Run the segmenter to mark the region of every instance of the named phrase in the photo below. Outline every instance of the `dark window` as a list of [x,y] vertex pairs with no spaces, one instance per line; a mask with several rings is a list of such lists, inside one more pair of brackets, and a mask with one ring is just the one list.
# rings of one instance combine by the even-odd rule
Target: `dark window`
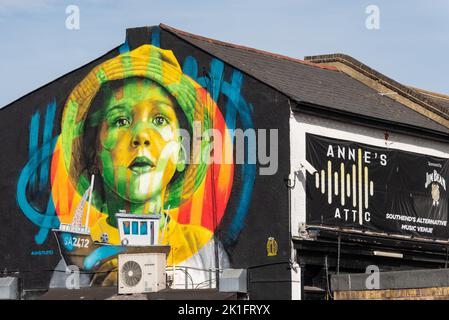
[[145,220],[144,222],[140,222],[140,234],[142,235],[146,235],[148,234],[148,230],[147,223]]
[[132,234],[134,235],[138,235],[138,223],[137,221],[133,221],[132,224]]
[[123,226],[124,234],[129,235],[130,233],[130,222],[128,221],[124,222],[123,221]]

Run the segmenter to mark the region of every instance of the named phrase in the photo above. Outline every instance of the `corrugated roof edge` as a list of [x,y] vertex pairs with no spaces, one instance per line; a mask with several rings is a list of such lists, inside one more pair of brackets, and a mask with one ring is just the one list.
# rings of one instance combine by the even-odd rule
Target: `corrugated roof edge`
[[340,71],[335,67],[331,66],[327,66],[314,63],[303,60],[269,52],[253,48],[226,42],[201,36],[183,31],[161,23],[159,27],[167,31],[190,37],[196,39],[227,47],[244,50],[251,52],[260,54],[293,62],[300,63],[305,65],[312,66],[317,68],[329,70],[334,71]]
[[318,64],[323,63],[340,62],[350,67],[368,77],[379,82],[386,87],[396,92],[406,98],[420,105],[446,119],[449,120],[449,114],[448,110],[428,98],[417,90],[406,86],[396,81],[373,69],[354,58],[345,54],[338,53],[336,54],[309,56],[304,57],[305,60]]

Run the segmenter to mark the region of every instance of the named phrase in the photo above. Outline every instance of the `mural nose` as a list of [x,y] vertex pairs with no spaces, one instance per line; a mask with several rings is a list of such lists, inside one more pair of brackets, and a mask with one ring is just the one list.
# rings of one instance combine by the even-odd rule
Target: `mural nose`
[[137,133],[133,139],[132,144],[134,147],[143,146],[141,145],[148,146],[150,145],[150,141],[149,134],[145,132],[139,132],[138,135]]

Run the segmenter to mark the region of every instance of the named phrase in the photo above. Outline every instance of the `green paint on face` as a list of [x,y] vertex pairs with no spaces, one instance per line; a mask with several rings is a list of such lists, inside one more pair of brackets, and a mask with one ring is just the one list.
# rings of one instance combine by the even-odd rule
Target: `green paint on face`
[[133,78],[125,80],[123,86],[110,90],[104,90],[104,103],[98,114],[103,116],[100,122],[99,144],[97,151],[101,164],[101,174],[107,188],[123,199],[127,201],[133,212],[141,212],[145,210],[156,210],[162,206],[165,190],[176,170],[176,164],[180,150],[179,126],[175,111],[176,106],[174,101],[164,89],[150,80]]
[[116,185],[117,185],[116,189],[118,194],[121,195],[125,195],[127,192],[127,181],[126,177],[127,173],[127,168],[125,167],[117,167],[117,173],[116,177],[117,177]]
[[111,150],[117,145],[118,139],[118,132],[115,130],[108,130],[108,133],[103,142],[103,146],[104,150]]
[[106,185],[111,186],[115,185],[115,170],[111,156],[106,150],[102,150],[100,154],[102,176]]

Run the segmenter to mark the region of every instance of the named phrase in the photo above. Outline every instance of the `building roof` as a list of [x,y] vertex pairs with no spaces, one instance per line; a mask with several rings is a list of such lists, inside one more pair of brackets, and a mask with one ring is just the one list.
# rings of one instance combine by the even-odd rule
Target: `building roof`
[[435,103],[439,105],[443,108],[449,112],[449,96],[447,95],[441,94],[418,88],[410,87],[412,89],[420,93],[425,96],[430,100]]
[[[449,134],[448,128],[389,97],[381,94],[379,92],[333,67],[320,64],[309,61],[305,61],[233,44],[223,42],[195,35],[161,24],[160,27],[193,45],[213,55],[236,68],[261,81],[281,92],[299,104],[321,106],[340,113],[358,115],[356,116],[387,123],[401,125],[405,127],[424,130],[445,135]],[[444,110],[449,110],[449,100],[445,100],[444,108],[435,107],[436,111],[444,113]],[[424,96],[410,87],[410,92],[416,93],[416,100]],[[429,102],[437,102],[442,99],[437,97],[429,98]]]
[[[302,60],[204,37],[185,32],[160,23],[159,27],[198,48],[214,56],[282,93],[294,101],[293,111],[301,111],[330,112],[338,117],[345,116],[356,121],[366,120],[371,125],[383,126],[390,130],[405,131],[416,134],[427,133],[436,138],[446,140],[449,133],[449,96],[411,87],[407,87],[383,75],[351,57],[341,54],[337,54],[306,57]],[[361,73],[365,73],[375,81],[385,84],[395,92],[404,96],[414,102],[421,104],[430,112],[441,116],[446,122],[446,126],[437,121],[433,117],[429,117],[392,98],[392,95],[381,93],[374,88],[350,76],[327,61],[343,61]],[[127,41],[140,42],[147,38],[146,33],[154,27],[127,29]],[[36,92],[43,87],[47,86],[81,69],[81,67],[41,87],[10,103],[1,110],[13,105],[19,100]],[[116,51],[117,47],[106,54]]]

